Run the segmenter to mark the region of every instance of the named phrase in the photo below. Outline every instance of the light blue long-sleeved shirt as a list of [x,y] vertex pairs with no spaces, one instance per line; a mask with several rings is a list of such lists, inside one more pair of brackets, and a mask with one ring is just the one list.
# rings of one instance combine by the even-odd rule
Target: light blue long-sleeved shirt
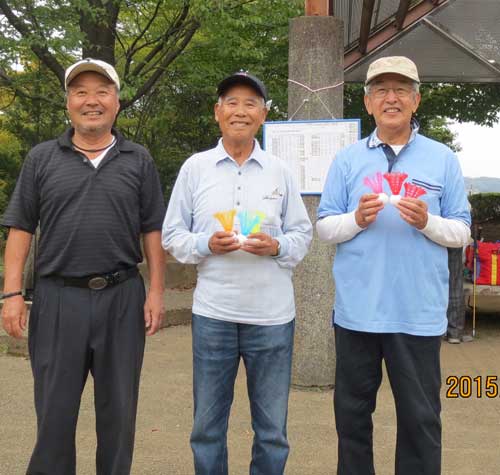
[[[445,334],[447,326],[446,312],[448,304],[448,260],[446,248],[426,236],[424,230],[420,231],[404,221],[395,207],[387,203],[371,225],[338,244],[333,269],[336,286],[334,322],[344,328],[357,331],[380,333],[404,333],[419,336],[435,336]],[[466,227],[470,226],[470,213],[463,178],[457,158],[448,147],[414,132],[408,143],[397,156],[392,171],[407,173],[406,182],[416,184],[427,192],[420,199],[427,203],[430,215],[463,223]],[[318,219],[352,213],[357,209],[361,195],[372,192],[364,182],[364,178],[388,171],[388,161],[381,142],[373,135],[340,151],[331,165],[318,210]],[[388,183],[384,183],[384,192],[391,193]]]
[[[297,186],[283,161],[262,150],[256,140],[252,154],[241,166],[225,152],[221,138],[216,148],[191,156],[182,166],[171,196],[163,226],[162,239],[163,247],[181,262],[198,264],[198,278],[194,296],[193,313],[212,318],[234,322],[267,325],[287,323],[295,317],[295,309],[292,276],[293,269],[306,255],[312,236],[312,227]],[[280,254],[276,257],[258,256],[239,250],[223,255],[212,255],[207,243],[214,232],[222,230],[222,226],[214,217],[215,213],[232,209],[264,212],[266,216],[261,225],[261,231],[280,241]],[[235,219],[235,229],[239,230],[239,222]]]

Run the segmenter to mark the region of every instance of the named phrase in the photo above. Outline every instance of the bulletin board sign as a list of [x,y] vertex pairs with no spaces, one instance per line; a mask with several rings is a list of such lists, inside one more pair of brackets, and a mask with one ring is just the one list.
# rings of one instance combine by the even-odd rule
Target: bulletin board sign
[[360,119],[334,119],[330,120],[298,121],[285,121],[265,122],[263,129],[263,147],[270,153],[285,161],[291,170],[302,194],[321,194],[325,183],[328,171],[332,161],[340,150],[354,143],[360,139]]

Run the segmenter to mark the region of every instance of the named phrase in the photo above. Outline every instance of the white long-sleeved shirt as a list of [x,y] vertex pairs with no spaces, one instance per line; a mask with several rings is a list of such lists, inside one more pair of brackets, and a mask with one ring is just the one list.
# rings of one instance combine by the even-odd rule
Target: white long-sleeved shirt
[[[294,318],[295,310],[291,270],[305,257],[312,237],[312,227],[297,186],[283,161],[262,150],[256,140],[251,156],[241,166],[226,153],[221,140],[215,148],[192,156],[182,166],[171,196],[163,226],[162,239],[163,247],[181,262],[198,264],[198,280],[194,295],[193,313],[212,318],[241,323],[269,325],[286,323]],[[232,209],[239,211],[259,211],[266,214],[260,229],[280,242],[280,252],[277,257],[257,256],[240,250],[222,255],[212,255],[207,243],[214,232],[222,230],[221,224],[214,217],[215,213]],[[240,230],[239,222],[236,218],[235,230]]]
[[[425,227],[421,231],[426,237],[440,245],[447,247],[454,247],[458,248],[466,245],[470,242],[471,236],[470,228],[463,222],[459,220],[445,218],[428,213],[428,221]],[[355,216],[355,211],[343,214],[328,216],[317,221],[316,227],[319,238],[324,241],[332,243],[339,243],[347,241],[353,238],[359,233],[366,229],[361,227],[356,223]]]

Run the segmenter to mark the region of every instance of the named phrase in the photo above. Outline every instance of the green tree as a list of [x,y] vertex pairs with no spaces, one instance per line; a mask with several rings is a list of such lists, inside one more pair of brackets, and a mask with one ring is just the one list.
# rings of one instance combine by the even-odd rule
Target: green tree
[[[0,0],[0,8],[8,21],[0,24],[0,30],[7,40],[0,45],[0,85],[16,94],[14,105],[3,111],[8,117],[9,129],[29,147],[58,134],[67,124],[64,114],[64,99],[61,88],[63,69],[77,57],[92,55],[115,63],[122,80],[122,111],[117,125],[130,137],[145,144],[156,159],[167,191],[182,161],[193,152],[212,145],[218,132],[212,117],[216,83],[225,75],[242,68],[250,70],[264,79],[274,100],[271,118],[285,118],[287,90],[288,20],[303,13],[303,0],[193,0],[189,1],[169,0],[148,1],[132,4],[122,1],[89,1],[5,2]],[[96,23],[102,29],[114,31],[114,35],[94,35]],[[13,69],[13,64],[22,65],[22,73]],[[61,27],[60,17],[67,19]]]
[[[0,120],[0,209],[2,213],[6,206],[15,183],[15,179],[18,173],[21,163],[21,155],[22,147],[20,142],[13,134],[2,128]],[[5,237],[5,229],[0,229],[0,250],[3,246]]]
[[36,93],[27,81],[18,81],[10,70],[13,63],[23,65],[38,60],[52,73],[55,80],[63,87],[65,68],[77,58],[95,57],[117,65],[123,83],[122,98],[122,109],[127,108],[150,91],[162,77],[169,66],[183,51],[201,24],[191,11],[198,2],[193,0],[147,0],[140,2],[130,2],[123,0],[78,0],[12,1],[0,0],[0,10],[6,21],[0,22],[0,32],[5,40],[2,44],[0,55],[0,79],[2,85],[10,87],[19,95],[34,97]]
[[303,0],[260,0],[242,4],[236,7],[221,10],[206,16],[200,28],[187,48],[171,67],[157,88],[146,98],[124,112],[119,119],[119,127],[136,140],[146,145],[156,159],[168,195],[181,163],[193,153],[213,146],[219,133],[213,115],[213,109],[216,99],[216,85],[224,76],[241,69],[248,70],[263,79],[273,100],[273,107],[268,118],[286,120],[288,63],[288,19],[303,13]]

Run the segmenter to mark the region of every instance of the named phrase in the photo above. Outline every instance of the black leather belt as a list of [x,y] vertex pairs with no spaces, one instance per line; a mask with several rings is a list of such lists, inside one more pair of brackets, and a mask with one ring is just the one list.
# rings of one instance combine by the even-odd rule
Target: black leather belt
[[60,277],[64,286],[74,287],[89,288],[93,290],[101,290],[105,288],[119,284],[137,275],[139,271],[137,267],[133,267],[128,269],[102,274],[95,274],[83,277]]

